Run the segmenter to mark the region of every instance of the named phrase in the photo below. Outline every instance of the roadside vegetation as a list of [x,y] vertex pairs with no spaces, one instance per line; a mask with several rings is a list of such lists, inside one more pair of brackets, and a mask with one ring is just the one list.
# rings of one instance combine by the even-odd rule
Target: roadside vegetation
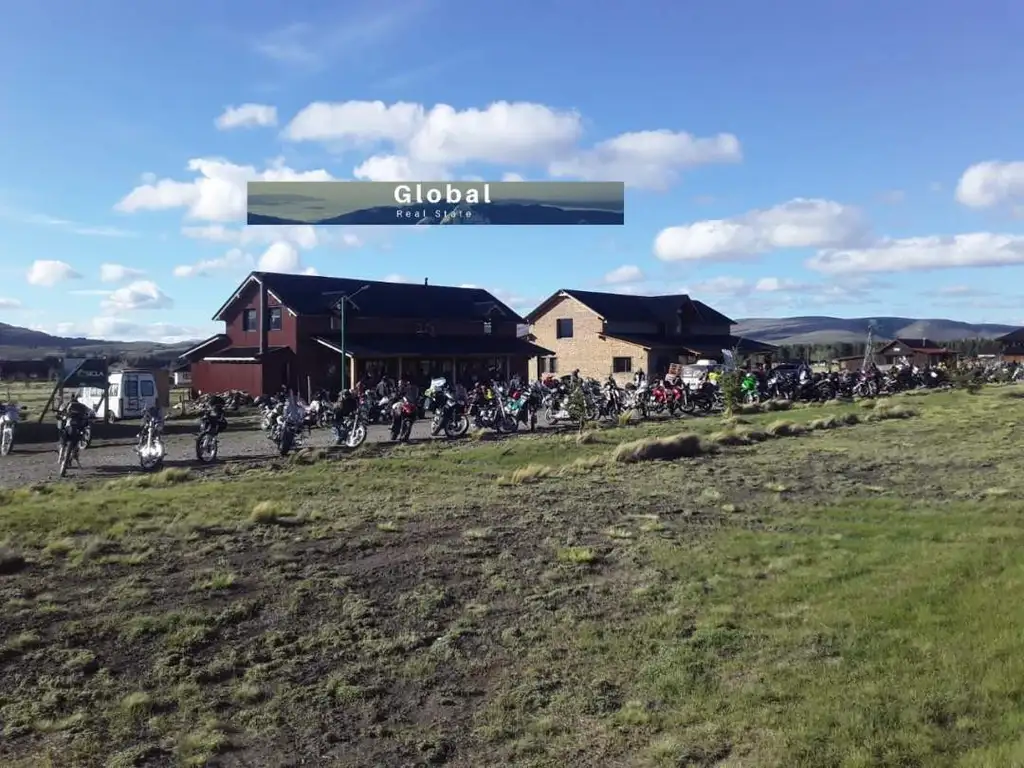
[[821,407],[748,409],[735,415],[550,435],[393,447],[369,446],[339,462],[313,450],[268,467],[198,477],[176,467],[151,476],[0,491],[0,762],[10,766],[288,764],[301,758],[315,765],[726,766],[1009,766],[1024,763],[1024,559],[1017,430],[1024,427],[1024,402],[1017,387],[988,387],[977,394],[954,392]]

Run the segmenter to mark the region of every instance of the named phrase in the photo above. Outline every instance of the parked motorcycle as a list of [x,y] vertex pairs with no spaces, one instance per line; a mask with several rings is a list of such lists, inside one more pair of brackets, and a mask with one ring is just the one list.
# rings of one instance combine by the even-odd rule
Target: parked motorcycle
[[157,469],[162,465],[165,455],[165,448],[163,438],[164,419],[155,406],[149,410],[144,416],[137,442],[136,451],[138,455],[141,468],[146,471],[152,471]]
[[418,409],[417,405],[404,396],[392,404],[391,408],[392,418],[392,423],[390,436],[392,441],[403,442],[408,442]]
[[337,445],[344,445],[349,448],[357,448],[365,442],[368,433],[366,415],[370,401],[365,398],[359,400],[353,396],[346,399],[342,408],[336,411],[332,411],[331,421]]
[[59,441],[58,458],[58,471],[61,478],[65,477],[70,464],[73,459],[77,464],[82,436],[81,426],[71,419],[58,415],[58,437]]
[[16,404],[12,403],[0,404],[0,455],[5,456],[11,452],[14,441],[16,426],[20,419],[20,410]]
[[469,419],[466,413],[466,407],[465,398],[461,392],[452,389],[445,378],[433,380],[425,394],[426,398],[425,407],[433,412],[430,434],[433,438],[443,431],[448,438],[455,438],[463,435],[469,430]]
[[200,414],[199,429],[195,439],[195,450],[197,459],[201,462],[208,463],[215,461],[218,455],[219,445],[219,434],[226,430],[228,425],[227,420],[222,409],[219,405],[211,405],[203,408]]

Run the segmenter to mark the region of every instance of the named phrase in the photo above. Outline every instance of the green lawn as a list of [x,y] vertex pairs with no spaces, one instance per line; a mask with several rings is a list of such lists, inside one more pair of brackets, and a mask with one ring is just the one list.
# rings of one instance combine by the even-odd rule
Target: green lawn
[[[380,448],[334,462],[313,451],[275,467],[198,480],[176,469],[139,481],[105,481],[75,493],[68,484],[0,492],[0,572],[0,679],[0,761],[5,765],[280,764],[295,756],[316,765],[729,766],[1024,766],[1024,527],[1017,424],[1024,425],[1024,401],[1014,387],[993,387],[976,396],[960,393],[896,398],[902,408],[839,405],[743,416],[741,423],[709,419],[504,441]],[[685,431],[701,439],[667,442],[697,456],[670,461],[643,461],[644,447],[616,448]]]

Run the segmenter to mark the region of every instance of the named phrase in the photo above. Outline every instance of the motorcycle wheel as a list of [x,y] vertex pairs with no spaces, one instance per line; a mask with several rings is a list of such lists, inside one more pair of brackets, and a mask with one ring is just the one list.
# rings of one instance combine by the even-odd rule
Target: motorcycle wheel
[[90,425],[85,425],[82,435],[79,441],[79,449],[87,449],[91,444],[92,434]]
[[153,441],[152,453],[146,453],[140,448],[139,456],[140,466],[144,471],[155,471],[163,464],[164,454],[162,443],[158,440]]
[[205,433],[198,436],[196,440],[196,456],[199,461],[205,463],[213,462],[217,457],[219,447],[217,439],[213,434]]
[[[441,419],[440,414],[435,414],[432,419],[430,433],[431,437],[436,437],[440,433],[442,428],[441,423]],[[447,424],[445,424],[445,430],[447,433]]]
[[410,438],[413,425],[412,419],[404,419],[401,425],[398,437],[399,442],[408,442]]
[[58,456],[58,465],[59,477],[65,477],[71,457],[70,445],[65,442],[60,445]]
[[360,423],[355,425],[350,429],[345,442],[346,446],[350,448],[357,448],[363,444],[367,438],[367,429],[364,424]]
[[469,420],[464,414],[449,419],[444,429],[446,436],[450,438],[455,438],[460,437],[468,431],[469,427]]
[[543,417],[545,422],[547,426],[553,426],[557,424],[558,420],[555,416],[556,411],[550,406],[545,408]]
[[7,456],[11,451],[13,444],[14,431],[12,427],[6,425],[3,429],[2,437],[0,437],[0,455]]
[[511,434],[518,431],[519,423],[515,417],[508,415],[504,415],[496,424],[498,433],[505,432]]

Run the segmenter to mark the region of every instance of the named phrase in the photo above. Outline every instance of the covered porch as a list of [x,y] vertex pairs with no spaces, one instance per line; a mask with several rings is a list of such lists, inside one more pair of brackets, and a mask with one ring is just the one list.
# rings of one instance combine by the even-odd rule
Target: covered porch
[[[374,384],[384,377],[396,379],[404,377],[423,387],[433,378],[440,377],[469,386],[476,379],[495,377],[506,380],[517,375],[526,379],[530,359],[554,354],[552,352],[520,338],[478,336],[443,338],[419,336],[413,338],[380,336],[372,339],[360,338],[347,339],[343,350],[346,363],[346,382],[348,386],[361,381]],[[319,367],[331,382],[331,391],[340,387],[342,346],[341,340],[319,336],[312,339],[318,349]]]

